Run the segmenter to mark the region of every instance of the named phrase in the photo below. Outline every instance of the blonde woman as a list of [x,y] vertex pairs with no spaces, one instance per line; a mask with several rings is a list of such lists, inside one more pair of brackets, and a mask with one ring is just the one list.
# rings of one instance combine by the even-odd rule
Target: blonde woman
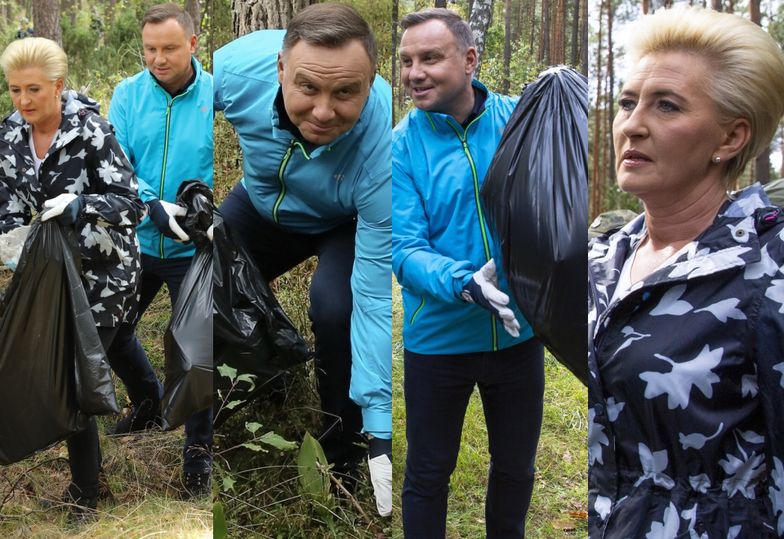
[[[54,41],[42,38],[26,38],[11,43],[0,56],[0,62],[16,112],[0,123],[0,234],[28,224],[35,213],[41,213],[41,220],[58,219],[63,225],[74,227],[79,238],[83,281],[104,348],[108,348],[120,323],[131,320],[134,314],[139,273],[139,257],[135,229],[143,214],[143,206],[138,198],[136,178],[108,123],[98,115],[98,104],[75,92],[63,91],[67,71],[67,56]],[[66,493],[73,517],[80,519],[92,513],[97,503],[100,454],[95,420],[91,419],[88,429],[68,438],[69,460],[73,480]]]
[[784,58],[778,46],[761,28],[738,16],[694,8],[667,10],[642,18],[630,32],[631,68],[621,93],[613,130],[619,187],[642,200],[645,212],[614,235],[598,237],[589,254],[590,383],[589,388],[589,529],[591,538],[763,538],[784,536],[784,216],[757,185],[733,196],[727,191],[753,157],[769,144],[784,110]]

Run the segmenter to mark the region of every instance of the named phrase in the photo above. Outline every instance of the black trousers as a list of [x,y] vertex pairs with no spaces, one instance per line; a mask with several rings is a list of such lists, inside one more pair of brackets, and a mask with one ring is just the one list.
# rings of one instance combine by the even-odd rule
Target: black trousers
[[534,337],[524,343],[495,352],[448,355],[423,355],[404,350],[404,388],[406,415],[407,456],[402,496],[403,529],[406,539],[444,539],[445,533],[449,480],[457,461],[465,412],[474,387],[478,386],[482,401],[488,436],[490,461],[485,510],[487,539],[520,539],[524,536],[526,515],[533,488],[535,455],[542,421],[544,380],[543,347]]
[[[72,479],[72,494],[87,498],[93,498],[97,496],[98,490],[98,478],[102,460],[96,422],[94,417],[90,417],[87,428],[73,435],[67,439],[67,445],[69,456],[69,463]],[[108,350],[117,332],[117,327],[97,327],[104,350]]]
[[231,192],[221,206],[220,210],[232,233],[250,253],[265,279],[269,282],[312,256],[318,256],[318,265],[311,282],[309,315],[315,340],[318,387],[324,419],[323,431],[320,440],[328,460],[336,465],[336,470],[350,468],[363,457],[364,451],[357,444],[363,440],[360,434],[362,424],[360,408],[349,398],[351,364],[350,323],[352,308],[352,296],[350,281],[354,259],[354,242],[356,222],[352,221],[322,234],[301,234],[289,232],[262,217],[254,207],[244,186],[238,184]]
[[[114,340],[108,350],[107,356],[112,369],[123,382],[134,405],[139,405],[145,398],[157,402],[162,397],[163,389],[135,332],[138,321],[154,299],[165,282],[168,288],[172,310],[177,300],[181,284],[192,261],[191,257],[183,258],[162,259],[142,254],[141,258],[142,274],[140,288],[139,314],[135,323],[126,323],[119,326]],[[184,472],[199,473],[210,472],[212,463],[212,408],[195,413],[185,424],[186,440],[183,451],[183,468]]]

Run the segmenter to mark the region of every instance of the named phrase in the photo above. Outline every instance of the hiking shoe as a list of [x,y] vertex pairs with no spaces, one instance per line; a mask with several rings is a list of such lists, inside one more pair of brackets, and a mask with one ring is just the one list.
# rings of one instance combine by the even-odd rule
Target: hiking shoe
[[123,435],[150,429],[160,428],[162,421],[159,413],[160,404],[159,400],[154,402],[150,399],[145,399],[138,405],[133,405],[130,410],[116,425],[109,435]]
[[208,497],[211,493],[211,472],[184,472],[183,477],[183,483],[185,490],[184,499],[199,499]]

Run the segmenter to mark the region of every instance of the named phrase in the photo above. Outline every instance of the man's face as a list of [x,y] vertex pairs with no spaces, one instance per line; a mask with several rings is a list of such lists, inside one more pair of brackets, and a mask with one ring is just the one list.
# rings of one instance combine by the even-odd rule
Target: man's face
[[476,64],[476,52],[474,48],[461,51],[456,39],[445,23],[439,20],[430,20],[423,23],[410,27],[404,32],[399,49],[401,64],[401,78],[407,95],[411,97],[416,107],[423,110],[445,113],[455,115],[456,107],[462,96],[471,91],[471,80]]
[[158,81],[170,92],[179,90],[186,84],[192,75],[191,58],[196,49],[197,39],[195,35],[186,36],[185,32],[176,19],[172,18],[159,23],[147,23],[142,30],[142,38],[145,62],[147,66]]
[[290,119],[307,141],[319,145],[328,144],[352,128],[357,121],[368,97],[374,76],[369,56],[359,40],[352,40],[340,47],[330,48],[313,45],[301,40],[287,51],[280,53],[278,61],[278,79],[281,85],[285,110]]

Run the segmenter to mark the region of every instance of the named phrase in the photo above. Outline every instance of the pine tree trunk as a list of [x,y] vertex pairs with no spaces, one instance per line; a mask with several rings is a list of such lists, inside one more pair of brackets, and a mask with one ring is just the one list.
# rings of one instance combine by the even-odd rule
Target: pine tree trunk
[[573,5],[571,36],[571,44],[570,65],[576,68],[578,65],[578,59],[579,41],[578,36],[580,17],[580,0],[574,0]]
[[300,10],[314,3],[314,0],[232,0],[233,24],[234,35],[238,37],[259,29],[274,29],[286,28],[292,17]]
[[200,34],[201,18],[201,12],[199,2],[198,0],[186,0],[185,6],[185,10],[191,17],[193,21],[194,25],[194,32],[197,36]]
[[583,0],[582,5],[582,14],[581,19],[582,19],[581,42],[581,63],[580,70],[583,75],[588,76],[588,65],[589,61],[588,48],[588,0]]
[[596,99],[594,113],[593,161],[592,165],[591,198],[590,211],[593,218],[601,212],[604,181],[599,177],[601,168],[600,165],[600,147],[603,141],[602,132],[602,31],[602,17],[604,2],[601,2],[600,5],[595,77],[597,84]]
[[60,25],[60,0],[33,0],[32,4],[33,24],[36,37],[44,37],[53,40],[62,46],[62,33]]
[[541,34],[540,47],[540,52],[539,56],[542,63],[546,65],[550,65],[550,58],[549,54],[550,44],[550,26],[549,22],[550,0],[542,0],[542,24],[540,30]]
[[608,50],[607,63],[608,83],[606,92],[608,113],[607,116],[609,159],[607,165],[607,181],[608,185],[612,185],[615,181],[615,158],[614,145],[612,135],[612,125],[614,118],[614,91],[615,87],[614,70],[614,60],[612,30],[614,13],[613,0],[607,0],[607,52]]

